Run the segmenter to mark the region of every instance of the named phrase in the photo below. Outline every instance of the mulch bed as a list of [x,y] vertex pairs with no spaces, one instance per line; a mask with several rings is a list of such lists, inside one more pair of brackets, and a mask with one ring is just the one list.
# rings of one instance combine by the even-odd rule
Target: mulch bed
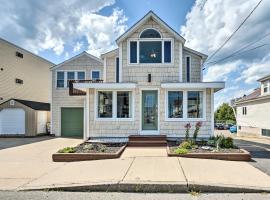
[[112,159],[119,158],[124,150],[126,146],[126,143],[103,143],[105,144],[99,143],[93,143],[85,142],[75,147],[75,152],[73,153],[54,153],[52,156],[53,161],[56,162],[69,162],[80,161],[95,160],[108,159]]
[[174,142],[168,142],[167,151],[168,156],[173,157],[183,157],[192,158],[211,159],[225,160],[238,161],[249,161],[251,160],[251,156],[249,152],[243,149],[236,148],[238,147],[228,149],[222,148],[218,151],[217,152],[213,146],[212,149],[202,149],[202,146],[200,145],[199,144],[197,148],[189,149],[189,152],[185,154],[178,154],[174,152],[178,147],[179,144]]

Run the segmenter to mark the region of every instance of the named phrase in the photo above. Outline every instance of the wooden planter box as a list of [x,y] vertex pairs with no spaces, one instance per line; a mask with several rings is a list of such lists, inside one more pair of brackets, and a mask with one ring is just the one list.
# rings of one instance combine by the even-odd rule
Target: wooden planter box
[[119,149],[116,153],[54,153],[52,156],[52,160],[55,162],[69,162],[80,161],[95,160],[108,159],[112,159],[119,158],[124,150],[126,146],[125,144],[124,146]]
[[192,158],[209,159],[227,160],[232,161],[251,161],[251,156],[249,152],[243,149],[239,149],[243,152],[241,153],[203,153],[196,153],[178,154],[170,152],[170,149],[168,145],[167,147],[167,155],[170,157],[181,157]]

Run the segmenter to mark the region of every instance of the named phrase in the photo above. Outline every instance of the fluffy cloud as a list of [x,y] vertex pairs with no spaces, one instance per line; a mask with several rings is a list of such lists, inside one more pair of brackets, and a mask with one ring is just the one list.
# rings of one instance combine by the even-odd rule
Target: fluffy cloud
[[[215,55],[209,62],[217,61],[229,55],[252,42],[259,41],[248,47],[247,50],[261,45],[268,44],[260,48],[245,52],[224,60],[215,64],[206,63],[205,78],[204,80],[211,81],[223,80],[230,87],[237,82],[239,88],[236,87],[230,90],[225,90],[225,92],[219,92],[216,96],[216,105],[235,97],[240,93],[240,96],[249,92],[252,87],[256,87],[256,80],[261,77],[270,73],[270,60],[269,56],[270,42],[270,1],[263,1],[252,15],[220,52]],[[224,43],[227,38],[231,35],[260,0],[225,0],[217,0],[213,1],[207,0],[196,0],[196,1],[190,12],[186,16],[186,24],[181,27],[181,33],[187,40],[186,45],[197,50],[210,55]]]
[[[0,30],[1,36],[18,44],[36,53],[46,50],[53,50],[57,55],[61,55],[65,50],[67,46],[70,46],[75,52],[80,50],[83,45],[88,46],[88,51],[98,55],[104,51],[114,48],[114,38],[123,33],[126,28],[125,23],[127,19],[124,15],[122,10],[114,9],[111,15],[107,16],[103,16],[97,13],[104,7],[113,5],[116,0],[91,0],[87,1],[79,0],[59,0],[55,1],[53,0],[41,1],[29,0],[25,1],[15,0],[13,1],[5,1],[1,2],[0,13]],[[86,38],[86,44],[82,44],[80,41]]]

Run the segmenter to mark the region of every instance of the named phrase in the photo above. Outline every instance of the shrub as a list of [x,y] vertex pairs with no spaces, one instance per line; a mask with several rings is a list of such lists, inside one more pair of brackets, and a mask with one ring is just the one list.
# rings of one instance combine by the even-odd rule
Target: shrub
[[187,123],[185,126],[186,130],[185,135],[185,139],[188,140],[189,138],[189,131],[191,127],[190,123]]
[[224,139],[222,145],[224,148],[233,148],[234,147],[233,138],[229,137],[228,137]]
[[75,153],[76,151],[74,147],[66,147],[64,148],[59,150],[58,153]]
[[179,148],[187,149],[191,149],[192,147],[192,143],[189,141],[183,141],[179,146]]
[[184,148],[178,148],[174,150],[174,153],[179,154],[187,154],[188,152],[188,150]]

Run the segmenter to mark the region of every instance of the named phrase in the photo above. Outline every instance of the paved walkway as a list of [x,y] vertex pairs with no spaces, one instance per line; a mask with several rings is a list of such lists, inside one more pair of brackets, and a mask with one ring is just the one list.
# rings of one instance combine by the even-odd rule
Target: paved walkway
[[[0,190],[18,190],[48,188],[61,187],[88,186],[110,184],[127,185],[134,184],[141,185],[145,184],[168,185],[176,185],[186,190],[187,185],[203,186],[243,188],[261,189],[270,190],[270,177],[264,173],[245,162],[222,161],[218,160],[190,159],[186,158],[166,157],[166,148],[127,148],[122,157],[118,159],[64,163],[55,163],[51,161],[51,154],[66,146],[73,146],[81,142],[81,140],[60,138],[55,138],[15,147],[7,148],[0,150]],[[0,143],[9,141],[0,139]],[[144,151],[146,156],[141,155]]]

